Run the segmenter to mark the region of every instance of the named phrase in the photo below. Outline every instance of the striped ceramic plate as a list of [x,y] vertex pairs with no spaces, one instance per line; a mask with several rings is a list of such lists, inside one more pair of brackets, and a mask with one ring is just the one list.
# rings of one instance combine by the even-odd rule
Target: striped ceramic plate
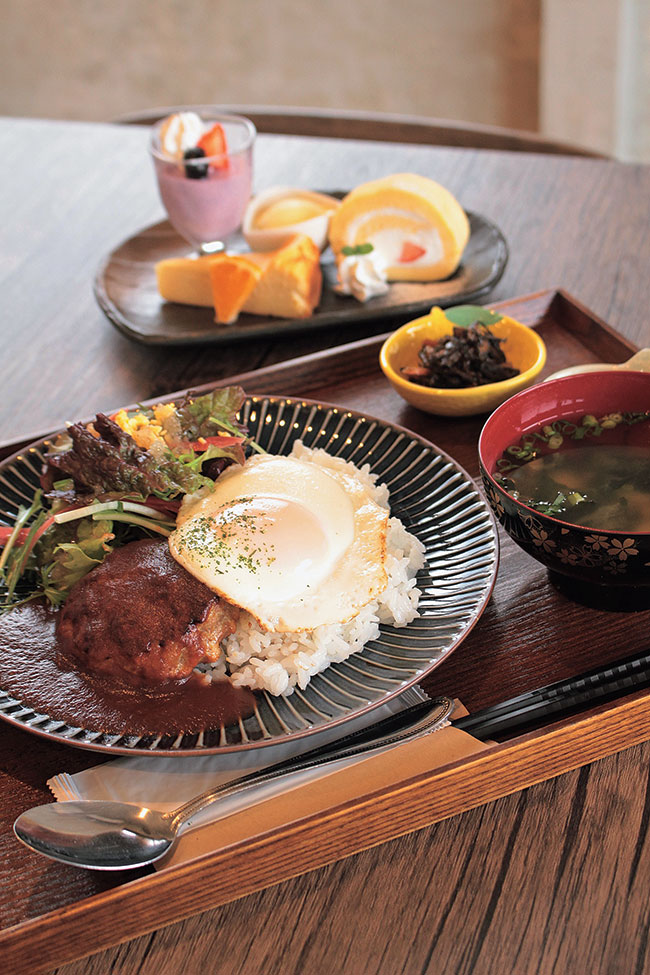
[[[73,726],[36,711],[4,691],[0,672],[0,717],[37,734],[85,748],[122,754],[198,754],[230,752],[284,742],[334,728],[381,705],[419,681],[457,647],[482,614],[494,585],[498,560],[498,543],[494,519],[471,478],[453,459],[432,444],[397,426],[336,407],[298,399],[249,397],[240,416],[254,439],[270,453],[287,454],[296,439],[360,465],[367,464],[390,489],[391,512],[426,545],[425,566],[417,578],[421,592],[420,616],[405,628],[383,627],[379,637],[343,663],[334,664],[285,699],[259,692],[255,713],[233,725],[207,728],[198,735],[140,736],[100,732]],[[0,465],[0,522],[12,523],[18,506],[30,500],[37,486],[44,450],[42,441]]]

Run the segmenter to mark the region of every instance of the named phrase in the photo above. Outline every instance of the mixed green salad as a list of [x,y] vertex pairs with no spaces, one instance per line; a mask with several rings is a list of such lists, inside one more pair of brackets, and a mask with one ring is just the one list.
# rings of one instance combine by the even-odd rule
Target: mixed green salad
[[44,596],[53,607],[61,604],[76,583],[103,560],[112,549],[142,536],[171,533],[182,498],[214,482],[226,465],[244,462],[248,450],[261,450],[236,418],[246,397],[243,389],[234,386],[220,388],[198,397],[189,393],[171,403],[120,411],[110,417],[99,413],[92,422],[71,424],[66,431],[48,444],[41,484],[30,505],[20,506],[13,525],[0,526],[0,612],[39,596]]

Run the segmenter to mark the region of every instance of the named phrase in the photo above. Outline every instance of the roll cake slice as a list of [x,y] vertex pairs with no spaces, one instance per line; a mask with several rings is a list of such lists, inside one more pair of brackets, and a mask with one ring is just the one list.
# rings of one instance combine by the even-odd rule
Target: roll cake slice
[[467,215],[460,204],[448,189],[428,178],[412,172],[392,175],[362,184],[348,194],[331,218],[329,236],[330,244],[338,261],[344,257],[342,249],[370,243],[386,267],[386,276],[389,281],[431,281],[445,279],[456,272],[469,237],[470,230]]

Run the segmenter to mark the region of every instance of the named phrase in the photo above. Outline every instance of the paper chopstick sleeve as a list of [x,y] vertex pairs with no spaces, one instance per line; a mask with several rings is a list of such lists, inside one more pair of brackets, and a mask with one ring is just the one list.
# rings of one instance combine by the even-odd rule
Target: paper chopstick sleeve
[[313,815],[325,813],[346,803],[382,789],[393,787],[416,776],[483,751],[487,746],[459,729],[449,726],[435,733],[370,756],[355,764],[336,769],[316,780],[239,811],[226,818],[185,831],[169,854],[155,864],[157,870],[187,862],[207,854],[224,850],[243,841],[258,838],[269,832]]

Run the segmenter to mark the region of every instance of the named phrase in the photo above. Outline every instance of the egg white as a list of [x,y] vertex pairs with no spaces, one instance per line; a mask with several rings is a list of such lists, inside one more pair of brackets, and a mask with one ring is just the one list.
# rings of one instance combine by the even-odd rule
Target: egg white
[[388,512],[372,500],[363,484],[347,470],[327,470],[305,459],[257,454],[240,467],[231,467],[219,477],[212,491],[189,497],[184,501],[169,543],[171,554],[189,572],[228,601],[251,613],[263,629],[284,632],[312,630],[321,625],[347,621],[386,588],[387,576],[385,565]]

